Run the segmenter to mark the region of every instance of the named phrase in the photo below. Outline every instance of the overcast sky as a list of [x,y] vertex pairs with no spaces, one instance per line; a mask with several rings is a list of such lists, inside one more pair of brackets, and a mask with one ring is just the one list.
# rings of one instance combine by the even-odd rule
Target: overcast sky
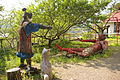
[[16,9],[20,9],[27,6],[31,3],[34,3],[34,0],[0,0],[0,5],[4,6],[5,10],[10,11],[10,10],[15,8]]
[[[21,9],[27,6],[32,3],[34,3],[34,0],[0,0],[0,5],[4,6],[5,10],[9,11],[15,8],[16,9]],[[120,0],[114,0],[112,1],[120,2]],[[110,4],[109,7],[111,6]]]

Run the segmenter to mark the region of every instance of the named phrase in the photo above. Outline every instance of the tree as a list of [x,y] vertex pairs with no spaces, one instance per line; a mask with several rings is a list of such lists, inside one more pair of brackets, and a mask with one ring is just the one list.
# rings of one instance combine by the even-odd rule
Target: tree
[[92,16],[90,20],[88,20],[83,24],[82,25],[91,29],[94,31],[95,31],[96,34],[97,32],[98,36],[100,34],[104,34],[104,31],[110,27],[111,26],[107,25],[109,21],[110,20],[107,20],[109,16],[108,15],[104,15],[100,14],[98,15]]
[[8,44],[7,45],[6,47],[15,48],[16,46],[16,44],[15,44],[17,40],[16,40],[18,36],[18,35],[15,34],[18,33],[18,26],[19,24],[16,25],[15,18],[16,18],[16,14],[15,14],[14,10],[10,10],[12,11],[6,14],[2,14],[0,17],[0,35],[2,35],[2,37],[0,38],[5,39],[4,44]]
[[3,6],[0,6],[0,11],[2,11],[4,9]]
[[[99,34],[103,34],[105,30],[109,28],[111,26],[107,25],[110,19],[109,19],[111,15],[111,13],[116,12],[117,9],[117,11],[120,10],[120,3],[118,3],[115,1],[113,2],[112,3],[112,7],[111,7],[106,10],[110,10],[110,13],[106,14],[108,15],[104,15],[100,13],[99,13],[92,17],[91,21],[89,22],[88,20],[88,23],[91,23],[95,25],[96,27],[96,29],[94,29],[92,25],[88,24],[90,25],[88,27],[95,31],[95,32]],[[86,24],[85,23],[85,25],[86,25]]]
[[113,6],[111,7],[113,10],[114,11],[119,9],[120,11],[120,3],[115,2]]
[[33,6],[35,5],[33,4],[28,7],[29,11],[33,12],[33,22],[36,23],[40,23],[47,26],[52,26],[52,30],[36,32],[35,35],[44,39],[48,40],[48,44],[50,48],[51,43],[56,40],[60,39],[61,35],[62,35],[68,31],[69,29],[75,25],[80,24],[84,24],[86,21],[92,19],[90,18],[96,14],[102,12],[100,11],[105,9],[105,8],[111,0],[90,0],[92,1],[84,0],[47,0],[43,1],[37,0],[36,2],[37,6]]
[[[0,11],[3,11],[4,9],[4,7],[2,6],[0,6]],[[3,14],[0,14],[0,18],[2,15]]]

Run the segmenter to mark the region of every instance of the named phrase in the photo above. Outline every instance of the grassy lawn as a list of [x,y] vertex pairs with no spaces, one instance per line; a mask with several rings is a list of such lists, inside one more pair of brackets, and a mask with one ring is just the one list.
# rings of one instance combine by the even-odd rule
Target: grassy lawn
[[[120,42],[119,40],[118,45],[116,39],[114,38],[107,38],[109,39],[105,39],[109,42],[109,46],[108,50],[104,51],[103,54],[96,54],[89,57],[82,57],[75,55],[74,56],[70,58],[66,57],[65,53],[66,55],[66,52],[64,51],[59,51],[54,45],[56,43],[57,43],[61,46],[65,48],[78,48],[83,47],[83,48],[91,46],[94,43],[88,43],[90,42],[85,43],[85,42],[74,41],[70,41],[64,40],[55,42],[53,45],[53,48],[51,48],[50,56],[50,60],[52,64],[57,63],[83,63],[89,60],[95,60],[99,58],[106,58],[110,56],[115,52],[118,52],[119,51],[118,48],[120,45],[119,46]],[[0,79],[5,80],[6,76],[5,78],[5,71],[9,69],[14,67],[18,67],[20,63],[19,61],[21,60],[15,55],[16,51],[17,50],[11,49],[1,49],[0,52],[1,53],[0,56]],[[41,52],[43,48],[44,47],[33,47],[34,55],[34,57],[32,59],[33,63],[32,61],[33,65],[36,64],[40,64],[41,62],[41,57],[42,59]],[[37,79],[38,76],[39,78],[39,76],[40,75],[35,75],[31,77],[34,78],[36,76]]]

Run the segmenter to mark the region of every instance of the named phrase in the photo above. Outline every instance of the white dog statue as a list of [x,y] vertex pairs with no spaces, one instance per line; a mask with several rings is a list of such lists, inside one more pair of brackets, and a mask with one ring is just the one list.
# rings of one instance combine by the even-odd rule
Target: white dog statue
[[48,49],[44,48],[42,52],[42,60],[41,69],[43,76],[44,80],[52,80],[53,77],[52,72],[51,63],[49,61],[49,57],[48,53],[50,52],[50,49]]

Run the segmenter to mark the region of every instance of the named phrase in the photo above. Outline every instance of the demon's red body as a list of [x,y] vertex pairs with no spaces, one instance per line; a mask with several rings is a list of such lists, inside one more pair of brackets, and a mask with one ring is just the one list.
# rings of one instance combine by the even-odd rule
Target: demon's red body
[[98,41],[99,40],[83,40],[79,38],[75,39],[70,41],[77,41],[86,42],[90,42],[94,43]]
[[67,51],[69,55],[70,54],[77,54],[81,56],[91,56],[89,55],[93,54],[98,51],[107,49],[108,47],[108,42],[106,41],[97,41],[95,44],[87,48],[63,48],[58,45],[56,45],[57,48],[62,51]]
[[80,52],[81,52],[85,49],[83,48],[63,48],[57,44],[56,45],[56,46],[59,50],[64,51],[68,51],[66,52],[73,54],[77,52],[75,51]]
[[60,47],[57,43],[56,47],[60,50],[69,52],[67,53],[69,54],[77,54],[81,56],[90,56],[90,55],[95,53],[99,51],[102,51],[108,48],[108,43],[109,42],[105,41],[105,35],[99,35],[99,36],[98,40],[82,40],[78,38],[79,39],[74,39],[77,40],[84,42],[91,42],[95,43],[91,46],[87,48],[64,48]]

